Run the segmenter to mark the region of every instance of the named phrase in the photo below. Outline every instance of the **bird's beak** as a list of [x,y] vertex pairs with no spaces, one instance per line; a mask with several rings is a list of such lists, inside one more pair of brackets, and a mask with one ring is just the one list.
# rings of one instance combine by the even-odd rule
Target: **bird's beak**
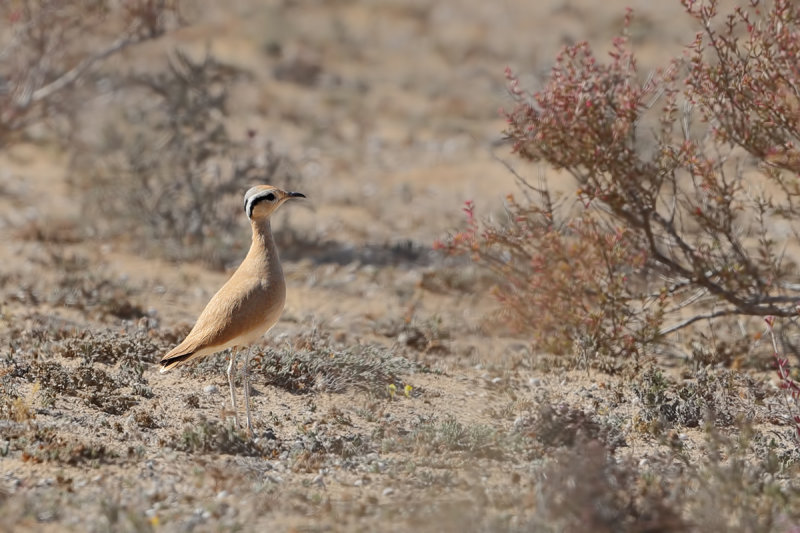
[[287,197],[292,198],[306,198],[306,197],[303,193],[295,192],[287,192],[286,195]]

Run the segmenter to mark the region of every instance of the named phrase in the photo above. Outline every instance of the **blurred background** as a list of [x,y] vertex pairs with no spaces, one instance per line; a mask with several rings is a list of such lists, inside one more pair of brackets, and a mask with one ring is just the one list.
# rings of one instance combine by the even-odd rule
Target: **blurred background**
[[[328,2],[278,1],[191,2],[52,3],[5,1],[2,5],[5,20],[3,69],[9,82],[5,87],[5,134],[0,140],[0,223],[7,234],[23,238],[21,244],[6,240],[5,255],[24,258],[17,248],[32,239],[73,244],[104,254],[102,261],[119,265],[122,275],[130,275],[132,257],[168,261],[137,264],[135,273],[152,279],[194,263],[222,272],[236,267],[250,241],[240,206],[242,193],[254,183],[267,182],[309,195],[309,201],[282,212],[275,226],[282,254],[296,280],[333,279],[344,266],[352,270],[341,278],[353,281],[353,271],[366,266],[371,280],[381,267],[402,267],[407,283],[476,288],[476,273],[467,265],[431,275],[432,243],[464,225],[463,202],[475,201],[477,216],[504,219],[504,197],[518,190],[508,164],[529,181],[546,176],[557,190],[561,177],[544,166],[523,166],[503,141],[503,109],[511,106],[504,71],[509,66],[527,89],[537,90],[562,46],[586,40],[597,46],[600,58],[621,29],[627,2],[557,1],[529,2]],[[630,33],[643,75],[680,55],[697,30],[678,2],[633,2],[635,13]],[[78,67],[79,77],[19,112],[25,92],[50,85]],[[145,304],[165,314],[186,306],[163,294]],[[482,309],[467,320],[480,323],[486,311]],[[453,306],[451,301],[431,307],[431,313]]]
[[[129,47],[86,70],[80,82],[52,95],[48,117],[22,130],[23,146],[7,144],[3,152],[6,208],[11,197],[24,198],[31,208],[5,217],[7,226],[17,226],[49,216],[79,214],[100,233],[159,239],[156,248],[177,247],[180,234],[190,234],[199,250],[161,250],[169,256],[202,258],[222,269],[236,262],[217,241],[229,239],[233,226],[207,227],[229,215],[212,211],[235,206],[249,183],[268,179],[281,186],[301,188],[312,197],[310,209],[297,209],[291,216],[303,239],[342,245],[393,244],[408,242],[425,247],[461,222],[460,208],[465,200],[475,200],[481,214],[491,214],[514,187],[514,178],[496,158],[508,160],[509,150],[502,144],[504,121],[500,111],[510,105],[503,71],[507,66],[520,75],[524,86],[535,90],[561,47],[582,40],[605,47],[620,30],[626,5],[636,10],[631,35],[644,74],[679,54],[696,30],[678,2],[619,2],[603,3],[576,0],[533,2],[323,2],[185,2],[156,38]],[[61,48],[49,76],[107,45],[125,23],[119,9],[86,24],[81,35],[52,36]],[[37,205],[45,190],[57,186],[72,201]],[[208,198],[189,203],[179,182]],[[26,3],[4,1],[7,18]],[[528,178],[543,170],[526,168]],[[214,247],[203,247],[204,240],[216,241]],[[209,259],[209,251],[225,255]]]

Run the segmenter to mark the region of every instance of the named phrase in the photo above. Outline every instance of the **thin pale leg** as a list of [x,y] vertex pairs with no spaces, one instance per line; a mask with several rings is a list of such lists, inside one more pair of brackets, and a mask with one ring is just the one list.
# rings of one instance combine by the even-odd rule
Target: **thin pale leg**
[[230,361],[227,370],[227,375],[229,383],[232,407],[234,414],[234,422],[238,428],[238,421],[236,400],[235,391],[235,362],[238,352],[237,348],[231,351]]
[[246,408],[247,426],[249,434],[252,438],[253,434],[253,429],[251,417],[251,411],[249,393],[250,393],[249,374],[249,360],[252,347],[249,347],[245,353],[245,361],[243,369],[244,385]]

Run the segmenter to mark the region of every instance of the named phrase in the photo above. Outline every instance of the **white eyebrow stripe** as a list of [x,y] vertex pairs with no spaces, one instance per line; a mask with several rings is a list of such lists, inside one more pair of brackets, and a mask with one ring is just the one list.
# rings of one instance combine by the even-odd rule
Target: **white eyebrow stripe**
[[245,210],[248,217],[251,218],[254,207],[259,201],[263,199],[270,194],[272,194],[276,196],[274,190],[268,189],[252,196],[245,202]]

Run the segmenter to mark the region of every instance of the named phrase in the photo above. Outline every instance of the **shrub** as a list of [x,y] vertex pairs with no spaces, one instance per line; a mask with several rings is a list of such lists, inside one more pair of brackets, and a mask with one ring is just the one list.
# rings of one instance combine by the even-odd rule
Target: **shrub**
[[664,296],[658,293],[650,299],[642,295],[640,283],[634,279],[644,265],[645,257],[630,244],[631,232],[621,227],[609,232],[590,212],[568,222],[556,224],[555,208],[543,190],[545,205],[518,203],[513,196],[508,196],[509,224],[505,226],[488,226],[481,232],[470,202],[465,208],[468,219],[468,229],[454,236],[447,246],[454,251],[470,251],[474,259],[495,271],[501,281],[494,294],[509,313],[510,324],[520,330],[532,332],[539,347],[555,353],[567,353],[576,349],[581,355],[638,355],[642,347],[657,338],[663,313]]
[[0,33],[0,148],[16,139],[16,135],[27,127],[38,122],[71,115],[74,111],[76,102],[70,98],[71,92],[92,68],[125,48],[159,36],[178,19],[177,1],[136,0],[122,3],[103,1],[87,2],[80,0],[53,0],[33,1],[26,0],[19,2],[0,2],[0,19],[5,23]]
[[243,243],[231,237],[242,222],[242,193],[256,182],[274,182],[292,190],[299,173],[287,158],[276,153],[270,143],[258,144],[254,130],[238,138],[227,127],[229,90],[236,80],[247,77],[247,73],[223,63],[208,55],[198,61],[177,50],[171,56],[165,69],[152,73],[120,77],[114,80],[116,92],[135,102],[108,119],[104,125],[106,134],[100,143],[76,144],[72,182],[81,191],[85,209],[95,221],[111,221],[108,227],[96,227],[101,231],[131,235],[154,251],[171,259],[194,259],[202,257],[212,266],[221,268],[239,254],[231,253]]
[[530,332],[550,350],[568,353],[573,342],[583,353],[637,354],[664,335],[700,320],[735,315],[794,317],[799,287],[794,266],[781,242],[798,231],[800,189],[793,174],[800,170],[800,99],[796,61],[800,40],[800,7],[786,0],[752,2],[720,20],[716,0],[685,3],[687,13],[699,22],[702,28],[684,60],[676,60],[647,79],[641,75],[627,37],[630,12],[622,36],[615,40],[607,63],[597,58],[586,42],[568,47],[559,55],[543,89],[530,93],[522,89],[516,76],[507,72],[515,107],[507,112],[507,134],[516,155],[526,161],[546,163],[574,179],[574,202],[551,194],[546,185],[534,186],[521,179],[525,202],[509,197],[507,223],[476,223],[469,204],[467,229],[450,237],[443,246],[454,253],[467,253],[502,276],[496,293],[517,325]]

